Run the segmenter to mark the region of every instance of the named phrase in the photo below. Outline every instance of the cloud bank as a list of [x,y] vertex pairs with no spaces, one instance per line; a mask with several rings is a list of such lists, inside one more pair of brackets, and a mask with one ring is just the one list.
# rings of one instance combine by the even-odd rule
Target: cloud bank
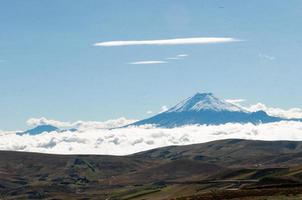
[[117,119],[113,119],[105,121],[86,121],[66,122],[49,119],[43,117],[41,118],[31,118],[27,121],[27,125],[31,126],[46,125],[52,125],[61,129],[70,128],[75,128],[79,130],[96,129],[109,129],[113,128],[120,127],[136,122],[138,120],[131,119],[127,119],[123,117]]
[[24,151],[50,153],[63,154],[92,154],[115,155],[126,155],[155,148],[173,145],[184,145],[200,143],[216,140],[233,138],[261,140],[302,140],[302,122],[283,121],[282,122],[256,125],[250,124],[243,124],[231,123],[223,125],[213,126],[202,125],[200,126],[188,126],[177,128],[168,129],[160,128],[155,128],[151,126],[132,127],[116,129],[97,129],[93,123],[90,127],[88,123],[79,130],[75,132],[71,132],[67,131],[58,133],[59,132],[43,133],[35,136],[25,135],[21,136],[11,132],[8,133],[0,132],[0,149],[5,150]]
[[241,104],[247,101],[244,99],[226,99],[227,102],[232,103],[248,111],[253,112],[260,111],[264,111],[269,115],[277,117],[279,117],[287,119],[302,119],[302,109],[300,108],[291,108],[286,110],[286,109],[271,107],[268,106],[262,103],[258,103],[250,105],[243,105]]
[[[116,127],[122,127],[136,121],[137,120],[122,118],[102,122],[92,121],[87,121],[65,122],[43,118],[31,118],[26,123],[31,126],[44,125],[53,125],[64,130],[63,132],[45,132],[41,134],[32,136],[28,134],[18,135],[13,131],[0,131],[0,150],[7,150],[37,152],[63,154],[91,154],[114,155],[125,155],[156,148],[173,145],[185,145],[208,142],[210,141],[235,138],[240,139],[265,140],[302,140],[302,122],[294,121],[285,121],[256,125],[248,123],[247,124],[231,123],[220,125],[193,125],[169,129],[165,128],[157,128],[151,125],[113,129]],[[227,101],[241,106],[246,110],[253,111],[263,110],[272,115],[287,118],[302,118],[302,109],[294,108],[286,110],[279,108],[272,108],[260,103],[249,106],[244,106],[240,105],[246,100],[242,99],[232,99]],[[162,106],[161,112],[167,110],[168,106]],[[65,128],[75,128],[77,131],[70,131]]]
[[279,108],[269,107],[262,103],[259,103],[252,105],[246,108],[250,111],[253,112],[262,110],[269,114],[269,115],[273,116],[280,117],[288,119],[298,118],[302,118],[302,109],[298,108],[293,108],[286,110]]
[[222,43],[226,43],[242,41],[237,39],[228,37],[195,37],[193,38],[182,38],[172,39],[152,40],[139,40],[119,41],[110,41],[95,43],[94,46],[108,47],[121,46],[127,46],[148,45],[186,45],[201,44]]

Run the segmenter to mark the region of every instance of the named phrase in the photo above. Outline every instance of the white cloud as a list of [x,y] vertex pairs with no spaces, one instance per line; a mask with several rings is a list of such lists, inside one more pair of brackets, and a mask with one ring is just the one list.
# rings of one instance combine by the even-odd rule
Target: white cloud
[[161,108],[160,112],[158,113],[160,113],[164,112],[168,110],[168,107],[165,105],[164,104]]
[[[193,125],[169,129],[165,128],[157,128],[151,125],[146,125],[138,127],[133,126],[124,128],[111,129],[115,127],[122,127],[137,121],[129,119],[121,118],[102,122],[90,121],[64,122],[42,118],[31,118],[26,122],[30,125],[50,124],[60,128],[69,127],[77,128],[77,131],[73,132],[68,131],[60,132],[43,133],[39,135],[32,136],[27,134],[23,135],[18,135],[14,132],[0,131],[0,150],[12,150],[64,154],[96,154],[119,155],[124,155],[161,147],[173,145],[184,145],[200,143],[217,140],[235,138],[242,139],[265,140],[302,140],[302,122],[288,121],[255,125],[250,123],[246,124],[230,123],[222,125]],[[250,111],[255,111],[264,110],[269,114],[275,116],[280,116],[286,118],[302,118],[302,109],[298,108],[294,108],[286,110],[279,108],[272,108],[260,103],[254,105],[242,107]],[[243,99],[230,99],[226,101],[239,104],[246,100]],[[169,107],[162,105],[161,112],[166,111]]]
[[244,99],[226,99],[225,101],[229,103],[236,104],[241,103],[247,101]]
[[179,54],[174,57],[169,57],[165,59],[172,60],[182,60],[186,57],[188,57],[188,54]]
[[246,102],[246,100],[244,99],[226,99],[225,101],[236,105],[239,106],[244,109],[251,112],[261,111],[265,111],[267,114],[272,116],[279,117],[287,119],[302,119],[302,109],[300,108],[291,108],[286,110],[286,109],[279,108],[269,107],[262,103],[258,103],[251,105],[245,106],[247,105],[240,104]]
[[242,41],[237,39],[226,37],[196,37],[194,38],[180,38],[172,39],[152,40],[148,40],[118,41],[110,41],[95,43],[94,46],[110,47],[115,46],[123,46],[144,45],[185,45],[200,44],[221,43],[226,43]]
[[177,55],[177,57],[187,57],[189,55],[185,54],[181,54]]
[[28,123],[26,124],[30,126],[47,125],[51,125],[61,128],[68,127],[72,126],[72,123],[68,122],[64,122],[56,120],[48,119],[44,117],[40,117],[42,118],[32,118],[28,119],[26,123]]
[[182,60],[184,58],[178,57],[169,57],[165,59],[172,60]]
[[154,60],[150,60],[148,61],[137,61],[128,63],[128,64],[137,65],[142,65],[157,64],[163,64],[168,63],[166,61]]
[[261,52],[258,56],[263,59],[271,60],[275,60],[276,58],[273,56],[268,55],[264,54],[261,54]]
[[233,104],[241,108],[245,111],[248,112],[250,111],[249,108],[246,107],[241,104],[247,101],[245,100],[247,99],[225,99],[226,102]]
[[265,104],[259,103],[252,105],[246,108],[248,109],[248,110],[253,112],[262,110],[268,113],[269,115],[279,117],[290,119],[293,118],[302,118],[302,109],[300,108],[292,108],[287,110],[279,108],[267,107]]
[[69,131],[57,133],[58,132],[45,133],[33,136],[27,135],[20,136],[13,133],[0,134],[0,150],[13,150],[49,153],[68,154],[96,154],[119,155],[125,155],[150,149],[172,145],[184,145],[200,143],[216,140],[234,138],[243,139],[266,140],[302,140],[302,122],[282,121],[282,122],[256,125],[250,124],[243,124],[231,123],[222,125],[212,126],[203,125],[199,126],[188,126],[170,129],[160,128],[155,128],[150,125],[138,127],[132,127],[116,129],[99,129],[91,127],[85,127],[81,130],[76,132],[69,132]]
[[0,130],[0,139],[1,137],[2,136],[14,134],[17,132],[23,132],[19,130],[17,131],[6,131]]
[[154,113],[152,112],[154,111],[149,110],[145,113],[150,114]]
[[138,120],[131,119],[127,119],[123,117],[121,118],[109,120],[103,122],[91,121],[79,121],[74,123],[74,127],[78,128],[79,130],[96,129],[108,129],[125,126],[126,125],[136,122]]
[[46,125],[52,125],[54,126],[62,129],[67,128],[76,128],[80,130],[95,129],[108,129],[113,128],[120,127],[133,123],[138,120],[131,119],[127,119],[123,117],[116,119],[104,121],[84,121],[68,122],[64,122],[56,120],[48,119],[43,117],[41,118],[31,118],[27,121],[27,125],[31,126]]

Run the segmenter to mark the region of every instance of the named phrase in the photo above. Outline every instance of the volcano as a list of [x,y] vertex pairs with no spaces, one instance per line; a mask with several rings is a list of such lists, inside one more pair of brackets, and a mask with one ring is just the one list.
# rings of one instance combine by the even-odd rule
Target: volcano
[[183,126],[188,125],[199,125],[203,124],[210,125],[216,125],[230,123],[250,123],[255,124],[276,122],[290,119],[285,119],[278,117],[268,115],[267,113],[263,111],[251,112],[239,106],[221,99],[217,98],[214,94],[210,93],[198,93],[193,96],[182,101],[173,107],[166,111],[152,117],[136,122],[130,125],[138,126],[143,125],[150,124],[154,125],[158,127],[170,128]]

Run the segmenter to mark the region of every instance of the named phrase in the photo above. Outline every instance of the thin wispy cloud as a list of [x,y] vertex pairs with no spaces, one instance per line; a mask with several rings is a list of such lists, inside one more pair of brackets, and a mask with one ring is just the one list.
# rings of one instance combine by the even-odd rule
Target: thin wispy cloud
[[[144,60],[142,61],[136,61],[128,63],[128,64],[137,65],[142,65],[157,64],[163,64],[168,63],[167,61],[159,60]],[[188,54],[179,54],[173,57],[169,57],[165,59],[167,60],[181,60],[188,56]]]
[[169,57],[165,59],[172,60],[182,60],[184,58],[176,57]]
[[168,110],[168,106],[164,105],[161,107],[159,114],[160,113],[164,112]]
[[173,57],[169,57],[165,59],[172,60],[183,60],[186,56],[187,58],[188,54],[179,54]]
[[128,63],[128,64],[135,65],[144,65],[159,64],[163,64],[168,63],[166,61],[156,60],[149,60],[147,61],[137,61]]
[[94,46],[110,47],[117,46],[126,46],[147,45],[193,45],[202,44],[221,43],[225,43],[236,42],[241,41],[241,40],[229,37],[195,37],[193,38],[181,38],[171,39],[151,40],[134,40],[114,41],[108,41],[95,43]]
[[224,101],[235,104],[244,102],[247,100],[245,99],[227,99]]
[[273,56],[265,54],[261,54],[261,52],[258,56],[263,59],[271,60],[275,60],[276,58]]

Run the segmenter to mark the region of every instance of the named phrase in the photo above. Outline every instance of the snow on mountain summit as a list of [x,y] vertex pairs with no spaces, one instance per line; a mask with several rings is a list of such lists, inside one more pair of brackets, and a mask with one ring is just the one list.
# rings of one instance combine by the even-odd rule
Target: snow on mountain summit
[[167,111],[168,112],[197,112],[203,110],[222,111],[243,112],[248,112],[248,111],[234,104],[225,101],[218,98],[211,93],[198,93],[193,96],[182,101],[178,104]]
[[210,125],[216,125],[230,123],[250,123],[255,124],[276,122],[284,120],[283,118],[269,116],[266,112],[262,111],[252,112],[248,111],[241,107],[229,102],[220,99],[216,97],[211,93],[198,93],[193,96],[187,99],[182,101],[167,111],[161,113],[149,118],[141,120],[130,125],[140,126],[141,125],[151,124],[157,127],[161,127],[170,128],[196,124],[199,125],[203,124]]

